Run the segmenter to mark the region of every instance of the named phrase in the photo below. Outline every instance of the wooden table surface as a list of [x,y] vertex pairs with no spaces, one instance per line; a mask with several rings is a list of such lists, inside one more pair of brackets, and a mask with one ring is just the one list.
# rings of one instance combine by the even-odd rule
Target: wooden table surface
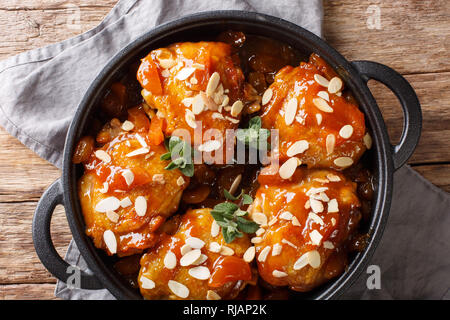
[[[355,0],[325,1],[324,35],[327,41],[349,60],[373,60],[390,66],[405,76],[415,89],[422,105],[423,115],[423,131],[419,146],[409,161],[413,168],[437,186],[450,192],[450,71],[449,47],[450,39],[450,5],[448,0],[369,1]],[[31,221],[36,204],[43,191],[60,175],[60,171],[25,147],[0,127],[0,299],[52,299],[56,280],[42,266],[35,253],[31,237]],[[0,0],[0,59],[65,39],[86,31],[98,24],[114,5],[116,0]],[[399,104],[393,94],[381,84],[371,82],[370,87],[381,108],[393,142],[398,141],[402,128],[402,116]],[[59,253],[63,256],[71,237],[62,208],[58,208],[52,223],[52,236]],[[376,24],[378,12],[380,24]]]

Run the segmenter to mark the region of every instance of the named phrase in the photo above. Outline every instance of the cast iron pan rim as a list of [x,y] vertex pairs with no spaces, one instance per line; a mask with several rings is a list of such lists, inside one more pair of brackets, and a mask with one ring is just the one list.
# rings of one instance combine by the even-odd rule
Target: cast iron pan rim
[[192,15],[164,24],[151,30],[133,41],[110,60],[90,85],[77,109],[68,131],[65,144],[63,164],[62,181],[66,214],[72,234],[78,247],[89,267],[110,292],[119,299],[142,299],[139,294],[133,292],[111,272],[100,257],[90,238],[85,235],[83,218],[76,205],[78,201],[76,189],[75,172],[71,159],[76,137],[86,121],[100,92],[99,88],[106,83],[123,64],[128,57],[135,55],[148,43],[196,26],[204,26],[205,24],[236,23],[274,30],[276,32],[285,32],[293,37],[300,37],[299,42],[307,42],[311,50],[318,51],[323,58],[337,70],[346,73],[343,77],[352,90],[364,111],[372,130],[372,135],[376,151],[376,163],[379,176],[377,198],[372,207],[373,214],[370,226],[372,236],[366,249],[355,257],[346,272],[337,278],[324,290],[316,295],[314,299],[328,299],[337,297],[354,282],[368,262],[380,240],[388,215],[391,200],[393,165],[391,154],[391,147],[385,126],[380,112],[374,99],[364,81],[354,67],[341,55],[321,39],[312,33],[294,24],[279,18],[252,12],[231,10],[205,12]]

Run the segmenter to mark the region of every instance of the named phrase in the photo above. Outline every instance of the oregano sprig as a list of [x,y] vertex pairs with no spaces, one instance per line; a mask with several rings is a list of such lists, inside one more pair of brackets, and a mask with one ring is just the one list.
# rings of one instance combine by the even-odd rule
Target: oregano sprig
[[193,152],[191,146],[185,141],[176,136],[172,136],[164,141],[166,148],[168,152],[160,156],[160,160],[172,160],[164,169],[168,170],[179,169],[185,176],[192,177],[194,173],[194,167],[192,159],[193,157]]
[[252,147],[256,147],[257,149],[264,148],[270,149],[270,144],[268,143],[268,139],[270,136],[270,131],[267,129],[261,128],[262,124],[260,116],[256,116],[251,118],[248,125],[248,128],[244,129],[238,129],[236,134],[237,140],[244,144],[244,145]]

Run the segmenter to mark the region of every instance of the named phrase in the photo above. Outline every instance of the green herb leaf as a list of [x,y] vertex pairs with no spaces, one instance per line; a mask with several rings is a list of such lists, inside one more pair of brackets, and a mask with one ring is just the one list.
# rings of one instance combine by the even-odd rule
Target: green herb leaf
[[246,194],[243,194],[243,204],[245,205],[249,205],[253,203],[253,200],[251,196]]
[[168,139],[166,138],[164,142],[166,148],[168,152],[160,156],[160,160],[173,160],[164,168],[167,170],[179,169],[185,176],[192,177],[194,173],[194,167],[192,161],[193,154],[191,146],[186,142],[178,137],[173,136]]
[[238,227],[239,230],[246,233],[252,233],[256,232],[259,228],[259,226],[256,222],[248,220],[242,217],[237,217],[237,220],[236,220]]
[[258,115],[249,120],[248,128],[244,129],[238,129],[236,133],[237,140],[246,145],[247,146],[258,149],[267,149],[271,147],[267,140],[270,136],[270,131],[267,129],[261,129],[261,119]]

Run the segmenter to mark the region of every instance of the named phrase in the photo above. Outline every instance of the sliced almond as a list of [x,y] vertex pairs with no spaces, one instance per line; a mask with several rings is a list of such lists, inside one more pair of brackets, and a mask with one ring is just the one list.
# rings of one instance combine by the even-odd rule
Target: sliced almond
[[305,203],[304,208],[308,210],[309,208],[310,210],[310,202],[308,199]]
[[281,253],[282,249],[282,246],[279,244],[277,243],[273,245],[272,254],[272,256],[277,256]]
[[105,163],[107,163],[111,162],[111,158],[109,154],[103,150],[97,150],[96,152],[95,150],[95,155],[97,158]]
[[348,157],[339,157],[334,160],[334,164],[337,166],[344,168],[351,166],[353,163],[353,162],[352,158]]
[[288,102],[286,106],[285,113],[284,117],[286,125],[291,125],[297,113],[298,102],[297,98],[291,98]]
[[231,194],[233,194],[237,191],[237,187],[238,188],[240,184],[242,179],[242,175],[240,174],[238,175],[237,175],[232,184],[229,190],[230,195]]
[[319,194],[319,193],[327,191],[330,188],[326,187],[322,187],[316,188],[313,187],[309,189],[306,193],[307,196],[310,196],[315,194]]
[[224,117],[229,121],[234,124],[238,124],[240,121],[241,120],[237,119],[227,116]]
[[254,259],[256,252],[256,248],[254,246],[250,246],[245,252],[243,256],[243,258],[245,262],[250,263]]
[[142,148],[148,148],[147,142],[146,142],[145,138],[144,138],[140,135],[139,134],[135,134],[135,136],[139,143],[141,144]]
[[177,264],[177,260],[176,256],[172,251],[168,251],[165,256],[164,259],[164,265],[166,268],[171,270],[175,268]]
[[323,225],[324,225],[324,222],[322,218],[313,212],[311,212],[308,214],[308,218],[312,220],[318,224]]
[[333,249],[335,248],[332,242],[328,241],[324,241],[323,243],[323,247],[326,249]]
[[178,186],[180,186],[184,185],[185,181],[183,177],[181,175],[177,180],[176,182]]
[[262,238],[257,236],[258,237],[255,237],[251,238],[251,243],[256,244],[257,244],[262,242]]
[[133,157],[139,155],[145,154],[149,152],[149,149],[147,148],[139,148],[141,149],[137,149],[127,154],[126,153],[126,157]]
[[315,98],[312,100],[314,105],[320,110],[326,113],[331,113],[334,111],[330,105],[323,99],[319,97],[317,98]]
[[292,221],[292,225],[297,226],[301,226],[301,225],[298,219],[296,218],[298,217],[293,216]]
[[192,111],[194,115],[197,115],[203,112],[205,105],[204,101],[201,95],[199,94],[195,96],[192,101]]
[[286,153],[288,157],[292,157],[298,154],[300,154],[307,150],[309,148],[309,144],[308,141],[304,140],[299,140],[294,143],[288,148],[287,153]]
[[244,105],[243,105],[242,101],[238,100],[234,102],[231,108],[231,114],[233,117],[237,117],[241,112],[243,108]]
[[332,182],[337,182],[341,181],[341,178],[338,176],[334,174],[330,174],[332,173],[328,174],[327,175],[327,179]]
[[263,235],[264,234],[266,230],[263,228],[259,228],[255,233],[255,235],[259,237]]
[[367,149],[371,149],[372,145],[372,139],[369,133],[366,133],[363,138],[364,145],[365,145]]
[[220,253],[222,255],[226,256],[230,256],[234,255],[234,250],[232,248],[225,246],[221,246]]
[[314,80],[319,84],[324,87],[327,87],[328,89],[329,81],[327,79],[319,74],[315,74],[314,76]]
[[323,237],[317,230],[313,230],[310,234],[310,236],[312,243],[318,246],[319,246],[321,242]]
[[324,208],[322,202],[313,198],[310,198],[310,204],[311,208],[314,213],[318,213],[323,212]]
[[215,242],[211,242],[209,246],[208,250],[215,253],[219,253],[221,249],[222,246],[219,243]]
[[215,119],[225,120],[224,116],[220,113],[219,112],[215,112],[212,114],[212,118]]
[[318,92],[317,96],[327,101],[328,103],[329,101],[329,96],[328,92],[324,91],[319,91],[321,92]]
[[316,120],[318,125],[320,125],[322,122],[323,118],[322,114],[318,113],[316,115]]
[[281,219],[290,221],[291,219],[292,221],[293,216],[291,212],[287,211],[285,211],[283,212],[279,215],[280,220]]
[[342,138],[347,139],[351,137],[353,133],[353,127],[350,125],[345,125],[340,129],[339,134]]
[[111,254],[115,254],[117,251],[117,241],[114,233],[110,230],[106,230],[103,234],[103,239],[107,247]]
[[333,153],[334,151],[335,143],[336,139],[334,135],[335,134],[328,134],[326,138],[326,147],[327,155],[329,155]]
[[201,256],[191,265],[199,265],[205,262],[208,258],[208,256],[204,254],[199,255]]
[[335,213],[339,212],[338,203],[336,199],[331,199],[328,203],[328,207],[327,212],[330,213]]
[[328,88],[328,92],[332,93],[336,93],[342,90],[343,84],[342,80],[338,77],[334,77],[329,81]]
[[155,282],[152,280],[144,276],[141,276],[140,279],[141,284],[141,288],[149,290],[155,288]]
[[199,266],[191,268],[190,268],[188,272],[190,276],[196,279],[201,280],[207,280],[210,276],[211,275],[209,270],[207,267],[203,266]]
[[299,270],[303,268],[309,264],[308,255],[310,254],[307,252],[299,257],[294,264],[293,269],[295,270]]
[[274,224],[278,221],[277,217],[273,217],[268,223],[268,226],[272,226]]
[[211,236],[214,237],[218,236],[220,232],[220,227],[218,223],[214,220],[213,221],[211,225]]
[[251,217],[253,220],[255,222],[261,226],[266,226],[267,224],[267,217],[264,213],[260,212],[255,212],[253,213],[252,213]]
[[117,223],[119,219],[119,216],[116,212],[112,211],[107,211],[106,214],[107,218],[111,221],[115,223]]
[[137,215],[140,216],[145,216],[145,215],[147,211],[147,201],[145,197],[143,196],[138,196],[135,200],[135,210]]
[[188,78],[194,73],[196,69],[191,67],[185,67],[180,70],[175,77],[177,79],[182,81],[187,79]]
[[188,252],[192,250],[192,249],[188,244],[185,244],[180,248],[180,252],[183,257],[187,252]]
[[100,193],[104,193],[103,194],[108,192],[109,188],[109,184],[106,182],[104,182],[103,185],[104,186],[100,189],[99,190]]
[[177,296],[184,299],[185,297],[186,299],[189,295],[189,289],[184,285],[178,282],[173,280],[169,280],[168,282],[168,286],[171,291]]
[[188,266],[192,264],[200,257],[201,253],[200,249],[193,249],[182,256],[180,260],[180,265],[183,266]]
[[190,237],[186,239],[185,243],[189,245],[191,248],[196,249],[201,249],[205,244],[205,242],[200,239],[196,237]]
[[197,126],[196,122],[195,121],[195,116],[193,112],[191,110],[187,109],[185,111],[185,118],[186,122],[191,128],[195,129]]
[[206,299],[209,300],[221,300],[220,294],[219,296],[215,291],[211,290],[208,290],[207,292]]
[[335,218],[331,218],[332,227],[333,226],[337,225],[336,224],[336,219]]
[[120,202],[116,197],[112,196],[111,197],[105,198],[98,202],[95,208],[95,211],[105,213],[108,211],[114,211],[119,208],[120,204]]
[[126,120],[127,121],[124,121],[121,127],[124,131],[129,131],[133,129],[134,128],[134,124],[130,121]]
[[211,152],[219,149],[221,146],[222,145],[220,141],[218,140],[209,140],[202,144],[198,147],[198,150],[202,152]]
[[206,94],[208,97],[212,97],[220,81],[220,76],[218,72],[214,72],[209,79],[206,90]]
[[281,242],[287,244],[292,247],[296,249],[299,248],[291,242],[285,239],[282,239]]
[[258,257],[258,261],[261,262],[265,262],[271,250],[271,247],[269,246],[267,246],[263,248],[260,253]]
[[301,162],[298,158],[294,157],[291,158],[289,158],[281,167],[280,165],[279,174],[282,179],[288,179],[292,177],[295,172],[296,168],[301,164]]
[[316,269],[320,267],[321,261],[320,255],[318,251],[314,250],[309,252],[308,253],[308,261],[311,267]]
[[279,278],[286,277],[289,275],[286,273],[278,270],[274,270],[272,273],[272,274],[275,278]]
[[121,172],[123,173],[121,173],[124,178],[127,185],[129,186],[133,183],[134,179],[134,175],[132,171],[130,169],[126,169]]
[[273,90],[271,88],[267,88],[262,97],[262,99],[261,104],[264,105],[268,103],[272,98],[273,94]]

